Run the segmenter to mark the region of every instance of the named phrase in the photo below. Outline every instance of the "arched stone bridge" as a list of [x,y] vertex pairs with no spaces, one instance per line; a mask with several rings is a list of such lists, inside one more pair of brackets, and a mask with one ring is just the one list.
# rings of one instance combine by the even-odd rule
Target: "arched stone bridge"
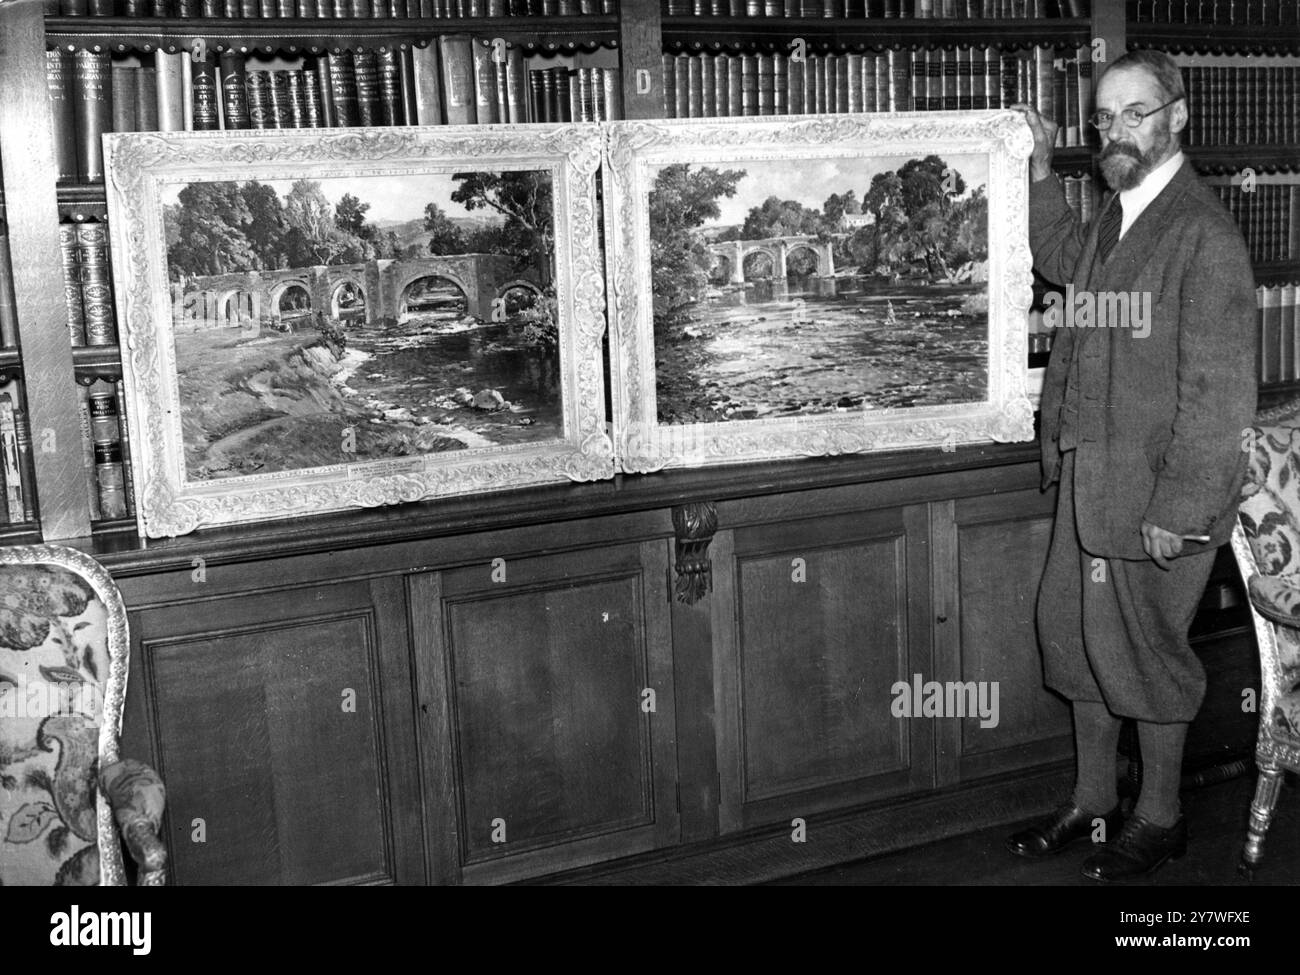
[[751,254],[760,253],[767,255],[772,262],[773,275],[782,280],[788,275],[788,258],[799,250],[810,250],[817,259],[817,275],[821,277],[832,277],[835,272],[831,243],[819,240],[811,235],[759,239],[728,241],[714,243],[707,246],[709,253],[728,259],[729,267],[729,283],[744,284],[744,262]]
[[490,254],[472,254],[399,260],[385,259],[356,264],[255,271],[192,277],[171,285],[176,327],[182,331],[224,326],[258,327],[267,320],[277,323],[281,320],[280,302],[285,293],[295,287],[305,290],[312,310],[324,311],[331,317],[340,318],[340,301],[348,285],[363,294],[366,326],[397,319],[406,312],[411,285],[423,278],[436,277],[452,282],[466,297],[467,313],[485,321],[491,320],[494,300],[516,285],[541,291],[532,268],[520,275],[512,257]]

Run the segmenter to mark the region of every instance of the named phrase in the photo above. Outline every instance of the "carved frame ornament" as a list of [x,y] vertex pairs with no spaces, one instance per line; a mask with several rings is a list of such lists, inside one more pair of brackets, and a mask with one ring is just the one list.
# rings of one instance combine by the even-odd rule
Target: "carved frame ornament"
[[[1027,389],[1027,330],[1024,318],[1032,297],[1031,257],[1028,244],[1027,161],[1033,138],[1023,118],[1016,111],[996,111],[824,116],[774,119],[635,121],[606,124],[605,229],[610,255],[607,274],[611,305],[611,373],[615,448],[619,470],[631,472],[915,447],[947,447],[983,441],[1027,441],[1033,438],[1032,408]],[[726,168],[759,159],[809,160],[911,155],[987,154],[988,166],[989,234],[987,396],[983,402],[866,410],[861,408],[803,416],[673,424],[658,423],[649,222],[649,195],[658,166],[683,163]]]
[[[599,246],[596,179],[602,156],[600,128],[593,125],[531,125],[491,127],[390,128],[261,133],[243,131],[118,134],[106,137],[106,167],[113,264],[138,521],[141,533],[149,537],[174,537],[200,528],[567,481],[590,481],[613,476],[613,445],[606,431],[602,358],[605,299]],[[326,466],[197,482],[186,477],[162,203],[163,187],[203,181],[313,179],[373,175],[548,170],[552,175],[563,425],[562,437],[517,445],[495,445],[406,457]]]

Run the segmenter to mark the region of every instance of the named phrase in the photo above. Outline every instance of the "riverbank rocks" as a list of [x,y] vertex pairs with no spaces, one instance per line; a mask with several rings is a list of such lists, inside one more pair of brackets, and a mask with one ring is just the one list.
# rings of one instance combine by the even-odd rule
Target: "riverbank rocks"
[[470,404],[474,409],[487,410],[499,410],[507,408],[509,404],[498,390],[490,389],[484,389],[475,395]]

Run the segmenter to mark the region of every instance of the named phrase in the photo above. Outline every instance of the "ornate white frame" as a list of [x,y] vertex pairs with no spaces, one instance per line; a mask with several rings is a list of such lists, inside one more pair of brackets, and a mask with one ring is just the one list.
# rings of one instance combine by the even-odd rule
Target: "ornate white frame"
[[[348,129],[344,130],[189,132],[107,135],[106,140],[107,196],[138,524],[147,537],[172,537],[200,528],[570,480],[589,481],[614,475],[612,444],[605,428],[602,347],[605,319],[596,204],[596,175],[601,159],[601,133],[596,125],[532,125],[526,126]],[[392,175],[470,170],[547,170],[552,173],[555,214],[555,275],[559,317],[563,437],[534,444],[472,448],[446,453],[246,476],[202,483],[186,481],[161,204],[164,186],[205,181]]]
[[[1027,123],[1016,111],[1000,110],[717,120],[708,119],[616,122],[606,124],[605,169],[605,219],[612,317],[610,348],[616,455],[620,471],[649,472],[669,467],[720,464],[898,448],[1033,439],[1032,410],[1026,388],[1027,337],[1023,319],[1032,299],[1031,257],[1028,245],[1027,160],[1034,144]],[[872,410],[783,418],[663,425],[657,421],[648,205],[650,167],[675,163],[731,165],[748,160],[878,156],[912,154],[988,154],[989,167],[989,321],[988,398],[983,403]]]

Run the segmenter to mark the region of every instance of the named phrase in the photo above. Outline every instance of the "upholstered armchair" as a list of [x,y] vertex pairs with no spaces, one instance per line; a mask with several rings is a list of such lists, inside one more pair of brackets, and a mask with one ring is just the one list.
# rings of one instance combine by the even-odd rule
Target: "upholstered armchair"
[[1254,427],[1242,445],[1250,451],[1250,461],[1237,523],[1230,544],[1247,589],[1261,661],[1261,694],[1257,704],[1260,717],[1256,753],[1259,775],[1239,871],[1249,877],[1262,862],[1264,842],[1282,786],[1284,770],[1300,771],[1300,418],[1279,424]]
[[89,556],[65,547],[39,545],[0,547],[0,885],[124,885],[123,840],[137,865],[137,883],[160,886],[165,880],[165,850],[158,836],[164,801],[164,787],[155,772],[138,762],[119,759],[119,740],[127,677],[129,648],[126,612],[120,595],[108,572]]

